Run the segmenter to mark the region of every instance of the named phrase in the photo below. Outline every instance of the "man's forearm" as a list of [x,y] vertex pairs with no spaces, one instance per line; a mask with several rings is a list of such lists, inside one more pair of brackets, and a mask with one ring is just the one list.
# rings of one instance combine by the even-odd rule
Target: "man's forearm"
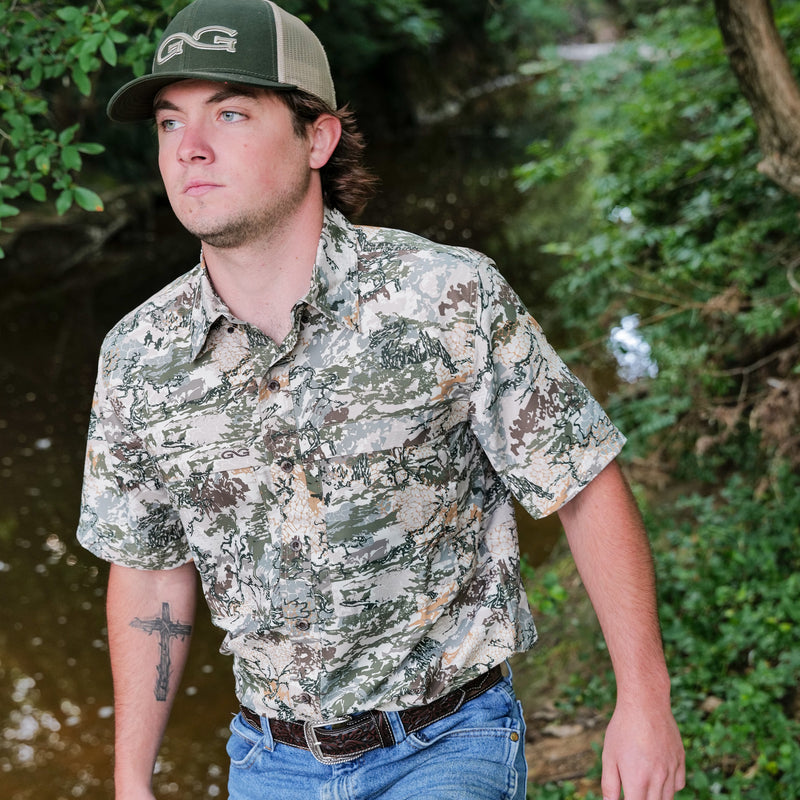
[[655,579],[651,552],[638,509],[615,461],[575,498],[559,512],[575,562],[599,620],[608,646],[620,692],[640,690],[643,681],[654,690],[669,694],[669,683],[664,660],[656,604]]
[[604,737],[602,786],[603,798],[618,800],[621,790],[627,800],[670,800],[685,784],[684,753],[679,732],[670,708],[670,683],[662,647],[656,604],[655,579],[650,548],[639,512],[617,464],[613,463],[559,512],[573,556],[603,630],[617,681],[617,705]]
[[136,570],[113,565],[109,577],[107,608],[109,640],[115,699],[115,785],[117,800],[149,797],[153,769],[172,705],[187,657],[196,604],[196,573],[193,563],[172,570],[156,571]]

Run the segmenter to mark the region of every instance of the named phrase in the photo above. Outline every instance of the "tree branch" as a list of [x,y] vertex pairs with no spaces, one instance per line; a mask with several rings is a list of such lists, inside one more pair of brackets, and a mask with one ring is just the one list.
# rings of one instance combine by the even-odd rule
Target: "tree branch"
[[795,79],[782,41],[776,28],[770,0],[714,0],[715,11],[730,62],[743,94],[751,108],[758,132],[760,146],[764,157],[759,166],[759,170],[792,195],[800,198],[800,137],[796,134],[800,128],[800,90]]

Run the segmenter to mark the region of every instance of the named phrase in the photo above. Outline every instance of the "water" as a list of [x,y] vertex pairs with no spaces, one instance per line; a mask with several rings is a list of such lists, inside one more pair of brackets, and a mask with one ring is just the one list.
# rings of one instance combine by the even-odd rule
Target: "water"
[[[197,244],[175,226],[167,209],[160,206],[98,254],[50,279],[46,275],[78,246],[67,230],[32,231],[26,257],[0,299],[0,719],[0,782],[3,798],[63,800],[111,798],[113,714],[104,614],[107,566],[82,550],[73,539],[78,509],[86,424],[100,342],[105,331],[125,312],[196,262]],[[491,254],[558,344],[557,314],[543,294],[556,263],[538,253],[539,243],[568,213],[571,198],[555,193],[519,196],[509,169],[524,160],[524,145],[554,124],[522,85],[475,99],[461,114],[432,126],[422,135],[373,144],[370,159],[383,180],[382,193],[362,221],[410,229],[439,240],[475,247]],[[188,667],[163,746],[155,781],[159,797],[225,797],[227,725],[235,704],[229,661],[217,652],[220,637],[200,609]],[[523,519],[524,547],[534,563],[546,557],[559,531],[552,521],[535,526]]]

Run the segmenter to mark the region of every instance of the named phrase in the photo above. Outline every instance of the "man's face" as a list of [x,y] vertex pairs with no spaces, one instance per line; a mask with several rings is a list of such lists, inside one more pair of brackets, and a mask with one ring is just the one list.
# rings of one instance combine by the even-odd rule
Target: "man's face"
[[227,84],[195,80],[175,83],[162,90],[154,104],[159,146],[159,167],[172,208],[180,221],[191,233],[213,247],[228,248],[251,244],[285,227],[309,197],[311,182],[310,139],[298,137],[293,129],[291,113],[281,101],[267,91]]

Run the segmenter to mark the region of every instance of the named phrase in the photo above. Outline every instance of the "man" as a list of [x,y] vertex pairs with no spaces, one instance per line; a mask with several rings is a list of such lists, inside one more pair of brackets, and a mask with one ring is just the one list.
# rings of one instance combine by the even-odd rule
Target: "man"
[[[524,724],[505,663],[508,655],[532,647],[536,634],[520,582],[511,492],[537,517],[557,510],[606,637],[618,682],[618,703],[604,742],[603,792],[608,799],[665,800],[683,786],[683,751],[669,705],[669,683],[659,637],[650,554],[641,522],[614,459],[624,440],[546,342],[540,330],[487,258],[472,251],[438,245],[405,232],[353,226],[342,213],[358,209],[370,187],[359,162],[362,145],[349,112],[338,110],[324,50],[306,25],[266,0],[197,0],[175,17],[159,43],[151,74],[125,85],[108,104],[112,120],[156,119],[161,174],[175,214],[202,243],[202,262],[123,319],[104,342],[90,429],[79,540],[112,564],[108,590],[108,623],[116,706],[116,797],[152,799],[151,774],[188,649],[198,573],[214,622],[226,632],[223,649],[232,654],[240,712],[231,723],[229,797],[478,800],[525,797]],[[159,637],[159,652],[142,646],[147,634]]]

